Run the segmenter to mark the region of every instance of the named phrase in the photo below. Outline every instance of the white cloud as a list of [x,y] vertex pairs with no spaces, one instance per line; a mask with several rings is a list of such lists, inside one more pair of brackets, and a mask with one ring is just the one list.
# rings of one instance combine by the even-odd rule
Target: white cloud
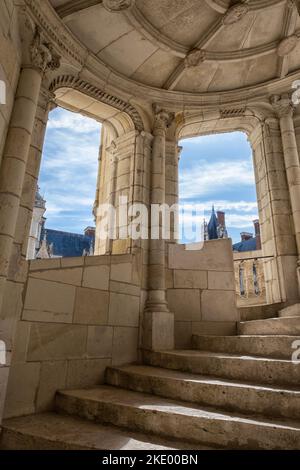
[[217,190],[221,191],[224,187],[231,188],[238,186],[245,185],[249,186],[255,184],[255,180],[252,162],[243,160],[235,161],[218,162],[210,163],[204,162],[197,168],[194,167],[186,169],[182,169],[180,173],[180,193],[182,199],[201,197],[211,194]]
[[98,122],[93,119],[84,116],[61,109],[60,108],[59,113],[54,113],[50,114],[48,125],[48,129],[54,129],[67,130],[78,133],[88,133],[96,131],[100,131],[101,126]]

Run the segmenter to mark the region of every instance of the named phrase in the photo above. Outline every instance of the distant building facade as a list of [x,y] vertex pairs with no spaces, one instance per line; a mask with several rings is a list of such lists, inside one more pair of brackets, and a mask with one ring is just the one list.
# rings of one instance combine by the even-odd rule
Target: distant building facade
[[214,206],[213,205],[211,215],[208,225],[205,219],[203,225],[203,239],[204,241],[217,239],[228,238],[228,234],[226,226],[225,217],[225,212],[219,211],[215,212]]
[[31,226],[27,254],[27,259],[41,259],[69,257],[92,256],[94,253],[95,237],[95,227],[88,227],[84,230],[84,234],[80,234],[50,229],[45,228],[46,220],[45,216],[46,208],[46,201],[40,194],[39,188],[38,187],[36,194]]

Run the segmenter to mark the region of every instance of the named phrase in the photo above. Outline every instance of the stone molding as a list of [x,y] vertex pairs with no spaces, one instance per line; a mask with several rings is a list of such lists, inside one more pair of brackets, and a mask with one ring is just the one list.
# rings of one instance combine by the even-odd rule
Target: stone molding
[[85,81],[70,75],[64,75],[56,78],[51,84],[49,88],[50,92],[54,92],[60,88],[66,87],[74,89],[79,91],[97,100],[113,107],[121,112],[127,113],[131,118],[135,127],[139,131],[144,131],[144,125],[141,117],[137,110],[130,104],[126,102],[121,99],[104,92],[95,86],[92,85]]

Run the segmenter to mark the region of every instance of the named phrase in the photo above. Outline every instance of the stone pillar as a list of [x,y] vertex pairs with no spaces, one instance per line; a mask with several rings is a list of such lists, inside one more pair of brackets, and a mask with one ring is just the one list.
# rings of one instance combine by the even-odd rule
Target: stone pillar
[[[144,314],[143,327],[143,348],[148,350],[169,349],[174,349],[174,315],[169,312],[166,299],[165,274],[165,259],[166,255],[165,250],[166,243],[160,232],[159,239],[153,239],[153,229],[158,229],[153,224],[153,220],[151,220],[151,225],[149,247],[148,288],[148,298]],[[151,209],[153,205],[165,205],[165,193],[166,138],[166,132],[173,119],[173,115],[165,110],[155,107],[155,120],[153,134],[152,159],[151,168],[151,188],[150,195]]]
[[59,59],[42,40],[40,33],[37,29],[33,40],[30,45],[27,63],[22,66],[21,70],[9,127],[4,150],[0,173],[0,309],[2,304],[5,284],[8,273],[10,260],[18,216],[28,156],[34,125],[43,74],[48,69],[54,69],[59,67]]
[[13,250],[10,262],[8,278],[18,281],[25,281],[22,278],[24,271],[22,267],[26,261],[27,251],[34,204],[41,162],[42,153],[46,128],[48,120],[49,113],[55,106],[52,101],[54,97],[48,90],[42,88],[40,94],[34,124],[30,147],[27,162],[17,222],[14,241]]
[[271,102],[276,113],[279,119],[282,139],[284,158],[286,173],[288,183],[295,233],[298,256],[297,270],[299,294],[300,294],[300,163],[295,134],[293,118],[294,108],[289,94],[284,94],[280,96],[274,96],[271,98]]
[[[109,157],[110,167],[110,173],[109,192],[108,203],[110,207],[114,207],[116,210],[116,185],[118,165],[117,150],[117,144],[113,141],[110,147],[106,149]],[[106,244],[106,254],[112,254],[113,248],[113,239],[110,232]],[[111,214],[111,218],[109,220],[110,227],[116,229],[116,225],[115,225],[117,221],[113,218],[113,214]]]
[[[178,146],[177,142],[171,141],[167,142],[166,169],[166,203],[171,207],[178,207],[179,201],[179,163],[182,150],[182,147]],[[170,229],[170,238],[168,241],[171,243],[178,243],[178,237],[177,233],[179,225],[179,211],[175,211],[171,214]]]

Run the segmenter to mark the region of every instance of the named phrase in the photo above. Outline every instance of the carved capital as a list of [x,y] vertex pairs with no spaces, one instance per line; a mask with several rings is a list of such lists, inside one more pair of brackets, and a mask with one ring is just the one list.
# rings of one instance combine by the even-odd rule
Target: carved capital
[[285,56],[292,52],[295,48],[297,44],[298,40],[298,37],[295,35],[291,35],[281,40],[281,41],[278,46],[277,51],[278,56],[281,57]]
[[45,42],[42,36],[40,29],[36,28],[35,34],[32,42],[30,46],[30,52],[31,62],[33,66],[44,72],[48,70],[57,70],[60,66],[60,57],[54,52],[53,48],[50,43]]
[[244,3],[240,3],[236,4],[229,8],[223,17],[222,21],[225,26],[230,25],[235,23],[241,20],[249,11],[249,7],[246,2]]
[[118,12],[132,8],[135,2],[135,0],[103,0],[103,4],[104,8],[110,12]]
[[186,68],[195,67],[199,65],[200,63],[204,62],[206,55],[204,50],[196,49],[194,49],[190,51],[186,57],[184,63]]
[[290,94],[286,93],[287,94],[279,95],[275,95],[271,96],[270,101],[272,105],[275,112],[279,118],[288,117],[288,116],[292,117],[294,111],[294,107]]
[[166,131],[167,128],[170,127],[175,117],[175,114],[161,108],[157,105],[156,104],[152,106],[155,114],[155,117],[154,130],[162,129],[162,130]]

